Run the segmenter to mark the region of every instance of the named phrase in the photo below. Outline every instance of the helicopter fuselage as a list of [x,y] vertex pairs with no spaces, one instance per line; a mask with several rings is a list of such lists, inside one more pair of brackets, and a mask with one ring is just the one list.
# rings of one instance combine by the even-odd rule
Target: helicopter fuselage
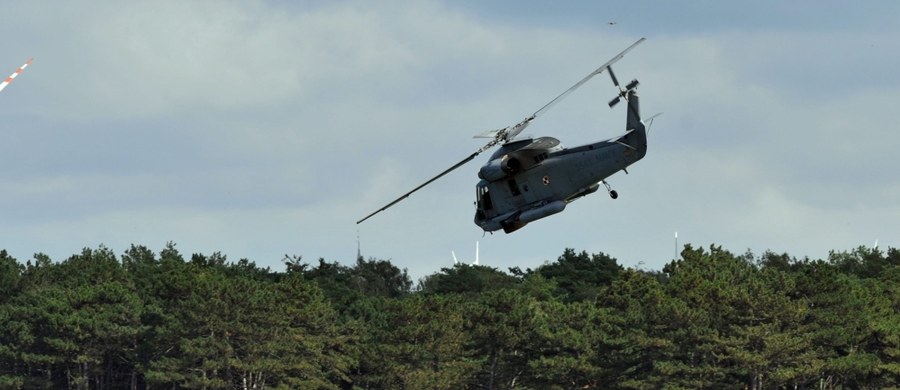
[[476,206],[475,223],[486,231],[494,231],[502,229],[507,233],[517,230],[530,222],[563,211],[568,203],[598,190],[601,182],[618,171],[624,170],[645,156],[647,148],[645,128],[639,117],[638,101],[636,93],[632,91],[627,122],[628,132],[614,139],[564,149],[555,138],[547,137],[514,141],[503,145],[479,171],[480,182],[476,186]]

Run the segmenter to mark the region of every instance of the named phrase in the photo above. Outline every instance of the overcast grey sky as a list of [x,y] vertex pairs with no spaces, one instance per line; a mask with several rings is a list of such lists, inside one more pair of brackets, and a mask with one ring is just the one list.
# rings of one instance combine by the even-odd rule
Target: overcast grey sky
[[[12,1],[0,16],[0,69],[5,77],[32,56],[35,62],[0,95],[0,159],[0,245],[22,262],[43,251],[56,261],[100,243],[120,253],[134,242],[158,251],[170,240],[185,254],[218,251],[281,271],[284,254],[353,263],[359,237],[363,256],[388,259],[418,278],[452,264],[450,251],[472,260],[475,240],[480,240],[482,263],[500,268],[532,268],[557,258],[565,248],[608,253],[624,265],[658,269],[676,256],[674,236],[700,247],[715,243],[735,252],[769,250],[814,258],[863,245],[897,246],[900,229],[900,158],[896,106],[900,99],[900,2],[621,2],[438,1],[386,2],[201,1],[67,2]],[[619,79],[640,78],[643,113],[665,112],[652,127],[647,158],[608,180],[621,196],[615,202],[601,192],[570,204],[565,212],[536,222],[512,234],[486,235],[472,221],[476,173],[487,154],[357,227],[354,222],[474,151],[483,144],[474,134],[516,123],[640,37],[649,38],[616,65]],[[531,125],[526,133],[555,136],[568,146],[609,138],[624,132],[624,105],[610,111],[605,104],[615,93],[606,77],[597,77]]]

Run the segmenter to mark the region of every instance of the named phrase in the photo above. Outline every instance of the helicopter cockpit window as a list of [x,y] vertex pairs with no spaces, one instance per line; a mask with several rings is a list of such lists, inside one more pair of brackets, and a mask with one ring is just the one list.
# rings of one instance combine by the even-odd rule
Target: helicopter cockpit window
[[492,201],[489,194],[487,186],[479,186],[477,189],[477,208],[484,210],[489,210],[493,208]]

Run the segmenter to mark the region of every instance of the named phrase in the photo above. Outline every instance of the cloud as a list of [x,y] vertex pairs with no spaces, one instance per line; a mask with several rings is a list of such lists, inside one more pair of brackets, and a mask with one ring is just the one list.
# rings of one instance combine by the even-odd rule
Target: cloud
[[[392,259],[418,276],[450,264],[449,250],[461,252],[481,239],[482,260],[503,270],[508,266],[534,267],[558,256],[565,247],[610,253],[631,266],[639,261],[654,269],[672,257],[672,231],[701,246],[715,241],[733,250],[776,248],[802,257],[881,237],[883,247],[897,214],[899,189],[890,179],[898,162],[891,104],[900,99],[892,49],[897,30],[825,21],[841,12],[820,10],[798,25],[776,19],[744,20],[729,6],[714,7],[714,26],[701,23],[700,13],[671,15],[678,10],[597,6],[581,3],[536,15],[530,3],[509,7],[437,2],[351,2],[312,4],[273,2],[102,2],[59,2],[53,8],[23,1],[0,28],[30,38],[7,42],[11,72],[24,59],[34,55],[35,65],[0,96],[0,114],[7,118],[0,153],[4,158],[1,234],[18,254],[56,249],[62,256],[101,242],[120,249],[131,241],[159,247],[171,239],[187,252],[220,250],[234,258],[264,259],[275,268],[282,253],[349,262],[355,257],[357,233],[365,255]],[[514,234],[485,236],[472,222],[475,175],[488,153],[358,227],[354,222],[463,158],[483,144],[471,135],[518,122],[643,34],[650,38],[616,66],[619,79],[640,78],[644,113],[666,112],[652,128],[648,158],[609,180],[622,196],[611,202],[602,192],[569,205],[566,212],[534,223]],[[591,81],[529,127],[528,134],[555,136],[568,146],[609,138],[624,131],[624,111],[605,108],[615,91],[604,76]]]

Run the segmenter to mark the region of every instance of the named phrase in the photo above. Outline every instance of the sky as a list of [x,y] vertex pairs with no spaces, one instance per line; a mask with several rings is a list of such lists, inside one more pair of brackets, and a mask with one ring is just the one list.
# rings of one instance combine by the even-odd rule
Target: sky
[[[630,2],[450,1],[10,1],[0,17],[0,71],[11,73],[31,56],[35,60],[0,96],[0,246],[23,263],[40,251],[58,262],[86,248],[107,247],[120,254],[134,243],[158,252],[170,241],[184,254],[220,252],[280,272],[285,255],[353,264],[359,251],[366,258],[389,260],[416,279],[452,265],[451,250],[461,259],[473,261],[478,240],[481,263],[506,271],[509,267],[534,268],[557,259],[566,248],[610,255],[627,267],[659,269],[678,256],[678,245],[719,246],[736,253],[770,251],[815,259],[860,246],[898,247],[900,234],[900,139],[895,112],[900,98],[900,3],[889,1]],[[476,174],[490,152],[359,225],[355,222],[475,151],[485,142],[472,135],[516,124],[640,37],[648,38],[614,66],[619,80],[639,79],[643,114],[663,112],[650,131],[648,156],[607,180],[620,195],[615,201],[601,191],[570,204],[561,213],[532,223],[513,234],[486,234],[473,223]],[[624,104],[610,110],[605,103],[617,93],[607,77],[596,77],[530,125],[525,134],[556,137],[567,147],[611,138],[624,132]]]

